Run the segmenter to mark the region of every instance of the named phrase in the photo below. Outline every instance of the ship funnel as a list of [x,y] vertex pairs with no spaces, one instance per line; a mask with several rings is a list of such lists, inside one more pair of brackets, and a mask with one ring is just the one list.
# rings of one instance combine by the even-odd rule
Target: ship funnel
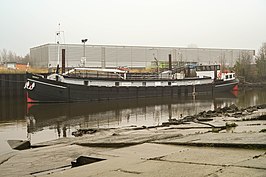
[[62,49],[62,74],[65,73],[65,49]]
[[169,70],[172,71],[172,61],[171,54],[169,54]]

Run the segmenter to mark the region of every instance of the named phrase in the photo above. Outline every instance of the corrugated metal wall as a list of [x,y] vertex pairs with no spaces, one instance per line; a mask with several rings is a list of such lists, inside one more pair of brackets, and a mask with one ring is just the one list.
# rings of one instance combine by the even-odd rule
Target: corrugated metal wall
[[[166,47],[152,47],[130,46],[122,46],[100,45],[86,45],[85,51],[86,59],[86,67],[112,67],[125,66],[134,68],[139,67],[150,67],[154,61],[155,56],[160,62],[168,61],[168,55],[172,53],[172,58],[173,62],[197,62],[200,64],[204,64],[225,63],[226,65],[233,66],[238,58],[240,57],[243,52],[248,53],[252,58],[255,52],[252,50],[230,49],[193,48],[188,48]],[[30,49],[31,65],[39,67],[48,67],[49,64],[54,68],[57,64],[58,49],[56,44],[47,44],[41,46],[35,47]],[[84,46],[81,44],[63,44],[65,45],[60,45],[60,49],[66,48],[66,67],[76,67],[81,65],[81,59],[83,56]],[[60,51],[60,59],[61,57],[61,50]]]
[[40,47],[31,48],[30,51],[30,63],[32,66],[47,67],[48,65],[49,56],[49,52],[48,47],[44,46],[38,46]]

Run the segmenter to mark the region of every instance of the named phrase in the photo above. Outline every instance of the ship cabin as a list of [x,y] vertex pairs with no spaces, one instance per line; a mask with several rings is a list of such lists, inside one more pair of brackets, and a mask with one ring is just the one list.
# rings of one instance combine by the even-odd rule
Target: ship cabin
[[235,77],[235,73],[231,71],[226,70],[222,71],[221,70],[221,66],[219,65],[199,65],[195,67],[196,69],[196,71],[197,77],[202,78],[206,77],[210,77],[215,80],[222,80],[227,81],[236,79]]

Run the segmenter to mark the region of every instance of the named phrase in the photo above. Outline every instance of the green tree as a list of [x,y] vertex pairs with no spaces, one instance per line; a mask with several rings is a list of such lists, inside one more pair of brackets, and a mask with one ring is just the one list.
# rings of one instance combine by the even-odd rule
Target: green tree
[[260,80],[266,80],[266,44],[265,42],[259,50],[258,54],[256,58],[256,65],[258,72],[258,76]]

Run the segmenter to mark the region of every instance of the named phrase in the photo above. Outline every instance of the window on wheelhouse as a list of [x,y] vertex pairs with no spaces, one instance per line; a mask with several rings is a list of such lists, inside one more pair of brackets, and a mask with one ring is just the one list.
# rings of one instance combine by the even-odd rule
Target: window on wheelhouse
[[115,86],[119,86],[119,82],[115,82]]
[[220,65],[200,65],[196,67],[196,71],[211,71],[220,70]]
[[84,80],[84,85],[88,86],[88,83],[90,83],[86,80]]
[[142,86],[146,86],[146,82],[142,82]]

